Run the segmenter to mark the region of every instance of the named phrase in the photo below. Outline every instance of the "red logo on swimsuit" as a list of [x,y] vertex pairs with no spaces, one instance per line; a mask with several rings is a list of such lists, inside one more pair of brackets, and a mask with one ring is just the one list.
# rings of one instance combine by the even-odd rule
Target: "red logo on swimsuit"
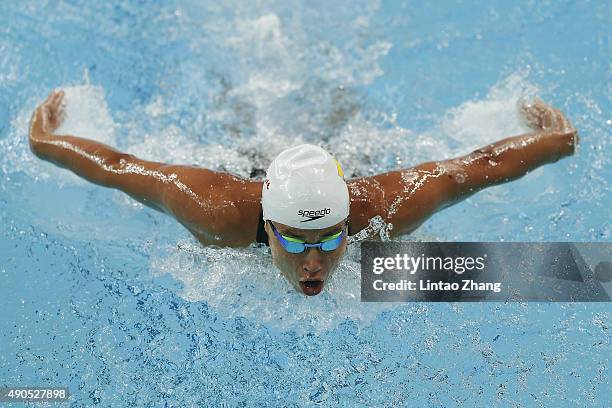
[[265,181],[266,189],[269,190],[270,182],[267,178]]

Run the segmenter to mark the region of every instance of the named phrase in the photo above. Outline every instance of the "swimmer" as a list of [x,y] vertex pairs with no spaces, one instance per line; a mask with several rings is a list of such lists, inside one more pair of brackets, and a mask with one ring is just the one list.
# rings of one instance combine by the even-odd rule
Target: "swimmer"
[[344,255],[348,237],[368,230],[373,219],[382,220],[389,228],[376,235],[371,234],[370,239],[394,238],[412,232],[433,214],[487,187],[517,179],[540,166],[573,154],[579,140],[577,131],[560,111],[537,99],[532,103],[520,103],[520,113],[531,129],[529,133],[503,139],[458,158],[423,163],[414,167],[361,178],[345,180],[341,166],[326,150],[314,145],[295,146],[280,153],[271,164],[263,182],[241,178],[231,174],[190,166],[147,161],[98,142],[74,136],[54,134],[64,119],[63,91],[53,91],[34,112],[30,123],[29,140],[31,150],[37,156],[69,170],[95,184],[120,190],[147,206],[172,216],[186,228],[204,245],[243,247],[257,241],[270,246],[274,264],[297,291],[309,296],[319,294]]

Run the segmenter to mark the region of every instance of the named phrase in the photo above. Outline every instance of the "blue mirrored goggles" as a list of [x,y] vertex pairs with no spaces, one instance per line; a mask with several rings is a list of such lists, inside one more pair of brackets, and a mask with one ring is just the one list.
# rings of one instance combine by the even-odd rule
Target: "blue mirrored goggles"
[[276,237],[286,251],[290,253],[302,253],[308,248],[318,248],[322,251],[328,252],[336,250],[341,244],[344,237],[346,224],[341,231],[317,243],[309,244],[299,239],[282,235],[277,231],[272,222],[269,222]]

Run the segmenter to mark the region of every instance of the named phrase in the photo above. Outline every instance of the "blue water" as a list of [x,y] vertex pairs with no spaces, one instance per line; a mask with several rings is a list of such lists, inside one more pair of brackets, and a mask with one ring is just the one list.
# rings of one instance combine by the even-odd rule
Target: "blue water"
[[576,155],[538,169],[518,181],[486,190],[436,215],[405,240],[496,241],[611,241],[611,192],[612,74],[610,70],[612,11],[609,2],[431,2],[225,2],[175,1],[69,2],[8,0],[0,3],[0,226],[0,386],[68,386],[74,397],[71,406],[415,406],[610,407],[610,308],[608,303],[506,304],[372,304],[359,302],[359,246],[351,247],[325,293],[312,299],[300,296],[277,274],[265,249],[202,249],[178,223],[116,191],[100,188],[31,155],[27,142],[27,124],[33,108],[55,87],[68,89],[68,129],[148,159],[201,166],[258,178],[278,151],[301,142],[319,143],[336,154],[349,176],[361,176],[462,154],[498,139],[525,131],[514,110],[517,98],[537,95],[564,111],[580,132],[582,143]]

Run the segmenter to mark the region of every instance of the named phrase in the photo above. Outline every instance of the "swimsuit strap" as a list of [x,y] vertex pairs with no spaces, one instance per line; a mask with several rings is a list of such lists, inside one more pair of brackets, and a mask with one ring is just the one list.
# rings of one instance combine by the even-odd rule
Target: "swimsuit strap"
[[263,208],[260,212],[259,220],[256,238],[256,242],[258,243],[262,243],[268,246],[269,246],[269,243],[267,234],[264,228],[265,223],[263,219]]

